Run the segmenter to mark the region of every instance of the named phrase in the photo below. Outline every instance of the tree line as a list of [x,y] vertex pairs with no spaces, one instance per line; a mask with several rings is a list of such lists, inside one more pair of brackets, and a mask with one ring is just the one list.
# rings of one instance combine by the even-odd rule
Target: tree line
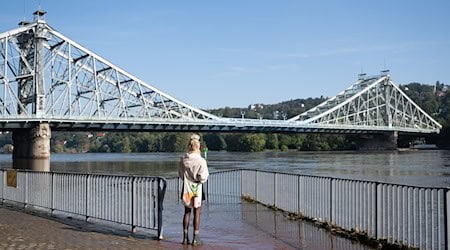
[[[177,152],[185,151],[190,133],[132,132],[59,132],[53,131],[51,141],[51,151],[56,153],[67,152]],[[255,152],[266,150],[310,150],[314,151],[323,150],[357,150],[360,139],[354,135],[310,134],[242,133],[202,133],[202,145],[210,150],[217,150]],[[432,143],[436,143],[441,148],[450,148],[450,86],[436,81],[436,85],[430,85],[415,83],[399,86],[406,94],[426,112],[444,126],[439,135],[426,135],[426,141]],[[317,98],[297,99],[270,105],[257,105],[244,108],[232,108],[228,107],[206,111],[219,116],[273,119],[285,119],[301,113],[313,107],[326,100],[324,96]],[[2,133],[0,137],[0,149],[4,152],[10,152],[12,148],[11,133]],[[399,137],[399,145],[404,146],[415,138],[405,137]]]
[[[57,132],[52,135],[51,151],[56,153],[67,152],[115,152],[119,153],[142,152],[179,152],[186,151],[189,138],[192,133],[167,133],[145,132],[109,133],[101,133],[97,135],[93,135],[86,132],[78,132],[74,133],[62,132]],[[206,146],[208,150],[217,151],[221,151],[258,152],[266,149],[273,150],[347,150],[356,149],[356,144],[353,139],[343,135],[296,134],[274,134],[252,133],[202,133],[202,149]]]

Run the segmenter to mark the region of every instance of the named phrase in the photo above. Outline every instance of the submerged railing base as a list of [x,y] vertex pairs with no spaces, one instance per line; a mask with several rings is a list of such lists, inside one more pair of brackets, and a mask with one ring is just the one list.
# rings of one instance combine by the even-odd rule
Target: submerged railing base
[[[425,187],[329,177],[294,174],[242,169],[211,173],[205,189],[208,202],[219,203],[239,203],[242,196],[255,201],[261,204],[307,218],[323,226],[339,229],[347,233],[359,233],[361,238],[374,239],[379,243],[425,249],[450,249],[449,241],[450,235],[450,190],[446,188]],[[179,197],[181,187],[179,178],[168,179],[168,190]]]
[[275,206],[271,205],[267,205],[245,196],[241,196],[242,200],[252,203],[256,203],[264,206],[276,212],[280,212],[289,220],[298,220],[307,221],[312,223],[321,228],[323,228],[328,231],[335,235],[345,238],[363,243],[365,245],[373,247],[376,249],[404,249],[409,247],[401,244],[390,243],[385,240],[380,240],[369,236],[366,232],[362,231],[354,230],[348,230],[341,227],[337,225],[322,221],[302,215],[301,213],[294,213],[280,209]]

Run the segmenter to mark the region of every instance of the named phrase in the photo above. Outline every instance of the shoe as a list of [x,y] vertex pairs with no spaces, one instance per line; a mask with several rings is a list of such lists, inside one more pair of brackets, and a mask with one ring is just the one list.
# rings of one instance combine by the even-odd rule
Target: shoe
[[183,245],[189,245],[190,243],[189,239],[188,238],[184,238],[182,242]]
[[200,239],[198,234],[194,235],[194,238],[192,242],[192,245],[201,245],[202,243],[202,241]]
[[190,243],[189,239],[187,235],[186,234],[183,238],[182,244],[185,245],[189,245]]

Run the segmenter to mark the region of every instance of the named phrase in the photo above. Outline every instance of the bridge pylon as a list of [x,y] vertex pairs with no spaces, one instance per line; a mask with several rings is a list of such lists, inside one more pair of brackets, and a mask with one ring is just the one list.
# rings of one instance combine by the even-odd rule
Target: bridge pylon
[[[45,11],[39,10],[33,13],[36,26],[34,30],[22,33],[17,36],[17,50],[21,58],[18,63],[18,67],[16,76],[18,93],[17,112],[18,116],[25,115],[29,112],[32,116],[39,117],[45,115],[46,101],[44,84],[45,74],[45,52],[44,47],[49,39],[46,34],[46,24],[44,20]],[[50,145],[51,131],[48,123],[35,123],[30,128],[13,130],[13,167],[45,171],[50,171],[49,161],[50,157]],[[26,22],[20,22],[19,26],[23,27],[30,24]]]

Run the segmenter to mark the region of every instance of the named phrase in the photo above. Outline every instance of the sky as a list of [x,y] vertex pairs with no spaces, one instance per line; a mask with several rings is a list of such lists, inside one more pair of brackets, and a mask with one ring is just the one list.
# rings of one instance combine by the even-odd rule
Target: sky
[[46,22],[61,33],[156,88],[192,106],[204,109],[226,107],[245,107],[254,103],[273,104],[293,99],[313,97],[332,97],[356,82],[358,74],[378,75],[381,70],[389,69],[392,80],[397,84],[415,82],[434,84],[438,81],[450,85],[450,1],[408,1],[404,0],[352,1],[237,0],[215,1],[177,1],[130,0],[126,1],[94,0],[63,1],[59,0],[1,0],[0,33],[16,28],[19,21],[32,19],[32,13],[40,7],[47,12]]

